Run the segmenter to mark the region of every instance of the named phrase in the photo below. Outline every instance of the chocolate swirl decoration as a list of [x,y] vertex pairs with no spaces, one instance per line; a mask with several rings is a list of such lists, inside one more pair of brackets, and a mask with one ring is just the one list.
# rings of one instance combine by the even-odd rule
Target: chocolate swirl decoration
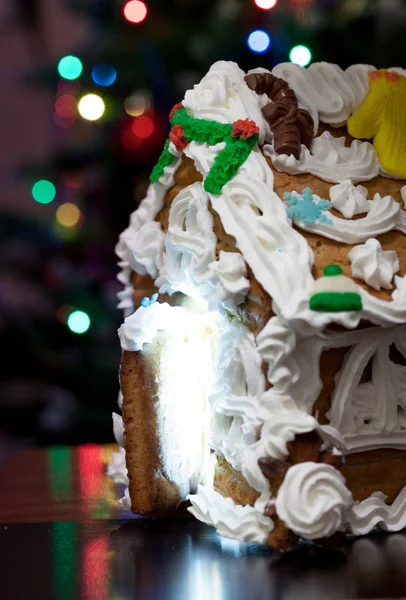
[[314,120],[307,110],[299,108],[295,93],[283,79],[277,77],[270,73],[254,73],[245,76],[245,81],[250,89],[260,95],[266,93],[271,102],[262,108],[262,114],[270,126],[274,136],[274,149],[279,154],[293,155],[298,160],[300,156],[301,144],[309,148],[314,136]]

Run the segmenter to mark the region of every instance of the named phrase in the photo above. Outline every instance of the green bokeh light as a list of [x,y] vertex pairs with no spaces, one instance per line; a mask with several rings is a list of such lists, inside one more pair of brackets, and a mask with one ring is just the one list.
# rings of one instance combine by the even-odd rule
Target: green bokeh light
[[312,54],[310,50],[307,46],[301,45],[297,45],[292,48],[289,55],[289,58],[292,63],[295,63],[303,67],[307,66],[310,62],[312,58]]
[[32,190],[32,196],[35,201],[42,204],[47,204],[53,201],[56,195],[56,189],[52,182],[45,180],[39,180],[33,185]]
[[69,329],[73,332],[79,334],[85,333],[89,329],[91,321],[88,315],[84,311],[78,310],[74,310],[69,316],[67,320],[67,324]]
[[80,77],[83,69],[83,65],[80,59],[72,55],[67,55],[60,60],[58,64],[58,71],[60,76],[65,79],[70,80],[74,80]]

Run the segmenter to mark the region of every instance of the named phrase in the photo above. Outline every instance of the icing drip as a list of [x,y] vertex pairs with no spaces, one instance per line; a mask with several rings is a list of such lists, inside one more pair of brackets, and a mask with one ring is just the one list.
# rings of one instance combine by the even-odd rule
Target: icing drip
[[[406,232],[405,225],[405,219],[406,215],[405,211],[401,210],[400,205],[390,196],[381,197],[379,194],[375,194],[374,199],[367,202],[369,208],[365,217],[361,219],[349,221],[335,217],[332,213],[328,213],[328,219],[316,219],[312,222],[307,219],[303,218],[301,214],[293,214],[293,223],[303,229],[343,243],[350,244],[361,243],[366,241],[370,238],[374,238],[388,231],[395,230]],[[292,192],[289,197],[301,199],[301,195],[296,192]],[[313,201],[317,203],[321,199],[317,196],[313,194]]]
[[331,187],[329,191],[330,200],[333,207],[339,211],[346,219],[350,219],[357,214],[369,212],[369,205],[367,200],[368,190],[362,186],[354,186],[352,182],[347,179],[336,185]]
[[347,489],[344,478],[338,470],[329,465],[310,462],[304,462],[292,466],[288,470],[276,497],[275,507],[278,515],[291,530],[305,539],[318,539],[331,536],[335,532],[343,530],[346,522],[346,513],[353,503],[351,492]]
[[345,138],[335,138],[328,132],[324,132],[321,136],[314,138],[310,150],[303,146],[300,158],[296,160],[295,156],[278,155],[271,144],[264,145],[263,149],[264,155],[271,158],[275,170],[286,172],[293,175],[307,173],[315,175],[328,182],[338,183],[348,179],[354,182],[367,181],[376,177],[379,173],[380,167],[377,155],[372,145],[368,142],[361,142],[354,139],[350,147],[345,147]]
[[179,291],[192,297],[204,298],[214,307],[218,301],[231,307],[244,300],[249,288],[249,283],[246,277],[246,263],[240,254],[220,252],[219,261],[216,261],[216,251],[217,239],[213,231],[213,217],[209,210],[209,197],[199,181],[183,189],[175,198],[171,206],[169,217],[168,232],[165,243],[166,254],[156,285],[161,293],[172,293]]
[[140,351],[145,343],[151,343],[156,336],[158,332],[164,330],[171,335],[180,339],[184,337],[184,333],[189,326],[192,315],[183,308],[178,306],[172,307],[166,303],[154,303],[145,308],[142,306],[131,315],[126,318],[124,322],[120,327],[118,331],[122,349],[128,351]]
[[361,502],[354,504],[347,516],[350,529],[355,535],[367,535],[373,528],[378,527],[387,531],[398,531],[406,527],[406,485],[394,501],[392,505],[385,504],[385,497],[382,493],[377,492]]
[[[132,297],[133,289],[130,280],[130,272],[134,269],[141,274],[149,273],[152,277],[156,276],[157,271],[161,257],[163,242],[163,234],[158,223],[152,223],[159,211],[163,208],[165,195],[168,190],[174,183],[174,174],[180,164],[180,154],[174,149],[173,145],[169,145],[168,151],[174,156],[174,160],[170,165],[165,167],[159,180],[149,186],[146,197],[141,203],[137,210],[132,213],[129,227],[122,232],[115,249],[116,253],[120,259],[119,265],[121,270],[118,276],[119,281],[125,285],[124,290],[118,294],[120,302],[119,307],[125,309],[127,316],[133,309]],[[151,234],[156,234],[156,239],[152,239]]]
[[192,506],[188,508],[189,512],[201,521],[216,528],[217,532],[221,535],[231,538],[246,542],[254,542],[260,544],[265,544],[268,535],[274,528],[272,520],[262,514],[255,507],[236,505],[231,498],[225,498],[210,488],[205,488],[199,485],[198,490],[198,494],[189,496]]
[[244,325],[237,323],[229,323],[225,327],[219,341],[219,349],[216,361],[217,367],[214,378],[214,383],[209,399],[212,410],[212,446],[226,458],[237,469],[241,470],[242,462],[241,454],[245,448],[242,426],[244,417],[248,412],[255,420],[257,407],[255,399],[262,394],[265,388],[265,379],[261,369],[261,359],[256,349],[254,336]]
[[272,73],[288,82],[289,86],[294,90],[300,105],[306,108],[312,116],[315,123],[315,131],[317,132],[319,120],[337,126],[344,124],[360,102],[359,89],[355,92],[349,77],[338,65],[323,62],[311,64],[307,69],[291,63],[280,63],[273,69]]
[[392,289],[392,280],[395,273],[399,271],[399,261],[396,251],[384,251],[381,246],[380,242],[374,238],[370,238],[363,245],[353,247],[348,255],[351,262],[352,276],[361,279],[376,290],[383,288],[388,289]]

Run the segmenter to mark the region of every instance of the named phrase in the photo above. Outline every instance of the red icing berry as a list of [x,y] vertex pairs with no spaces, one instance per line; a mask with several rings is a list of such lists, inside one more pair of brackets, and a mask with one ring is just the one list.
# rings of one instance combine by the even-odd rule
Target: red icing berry
[[378,70],[374,70],[376,71],[372,71],[369,75],[370,79],[374,80],[378,78],[382,77],[382,72]]
[[390,81],[397,81],[399,78],[398,74],[395,72],[386,72],[385,74],[387,79]]
[[169,136],[170,140],[175,146],[175,147],[178,152],[182,152],[184,150],[188,143],[185,137],[183,129],[180,124],[176,124],[172,129]]
[[182,103],[178,103],[174,105],[169,114],[169,119],[171,120],[173,117],[176,111],[184,107]]
[[254,121],[248,119],[242,120],[242,119],[235,121],[232,125],[232,137],[235,138],[240,137],[245,140],[250,138],[254,135],[259,133],[259,128]]

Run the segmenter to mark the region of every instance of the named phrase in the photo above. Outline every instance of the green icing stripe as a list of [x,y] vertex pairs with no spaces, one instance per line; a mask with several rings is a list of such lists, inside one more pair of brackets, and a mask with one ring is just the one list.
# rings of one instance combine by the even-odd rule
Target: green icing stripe
[[159,158],[157,163],[153,169],[150,176],[150,182],[155,183],[163,174],[165,168],[171,164],[176,157],[168,150],[170,142],[168,138],[165,143],[164,148]]
[[205,142],[210,145],[216,144],[225,140],[225,138],[231,135],[232,125],[219,123],[215,121],[194,118],[186,114],[187,113],[185,108],[176,111],[171,121],[171,125],[179,125],[183,128],[186,140],[188,141]]
[[250,154],[258,139],[258,133],[247,140],[240,138],[232,138],[231,135],[225,140],[226,146],[216,157],[212,167],[204,181],[204,190],[213,194],[220,194],[223,186],[235,176],[238,170]]
[[321,312],[332,312],[355,311],[362,311],[362,305],[361,296],[355,292],[320,292],[311,296],[309,305],[311,310]]
[[[188,115],[185,108],[181,108],[175,112],[171,120],[172,126],[178,125],[182,127],[187,142],[196,141],[214,145],[220,142],[225,142],[225,147],[217,156],[204,182],[204,190],[215,195],[220,194],[224,185],[234,177],[238,170],[248,157],[258,140],[258,133],[246,140],[241,137],[232,138],[232,124],[224,124],[209,120],[195,118]],[[163,151],[150,176],[151,183],[155,182],[162,176],[165,167],[170,165],[175,158],[168,150],[170,141],[167,140]]]

